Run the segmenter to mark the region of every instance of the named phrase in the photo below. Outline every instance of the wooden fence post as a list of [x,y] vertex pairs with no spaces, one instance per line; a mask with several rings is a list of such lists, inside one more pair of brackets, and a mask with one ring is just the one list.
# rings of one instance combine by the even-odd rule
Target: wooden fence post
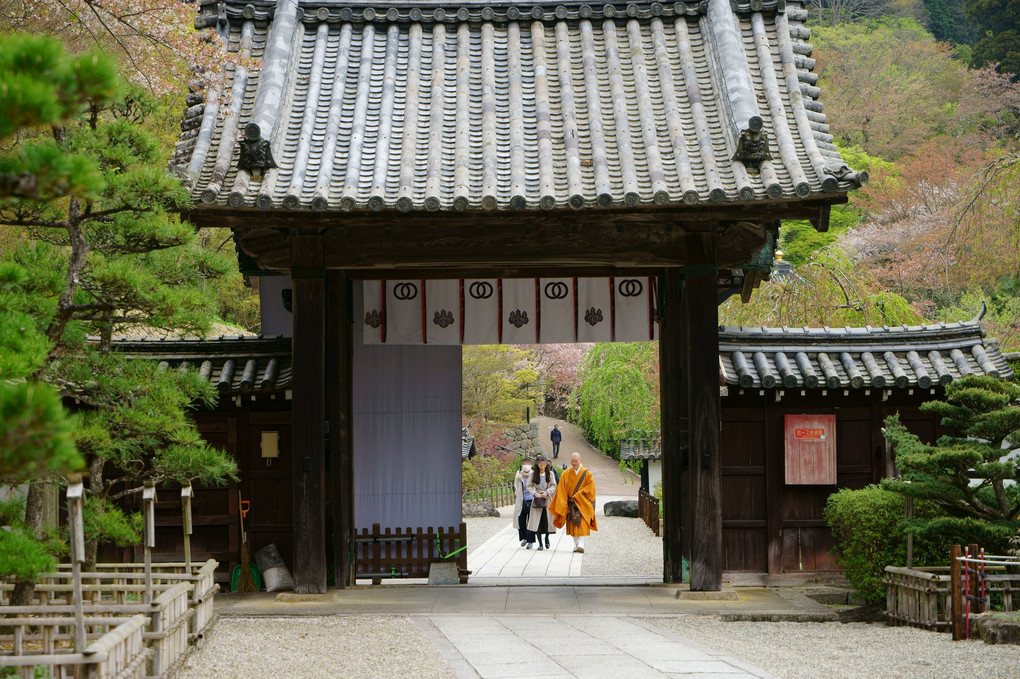
[[83,653],[87,645],[87,640],[84,619],[81,568],[85,558],[83,526],[83,484],[79,476],[69,484],[67,492],[70,538],[70,554],[72,569],[72,582],[75,625],[75,653]]
[[152,480],[145,480],[143,494],[143,519],[144,523],[143,535],[145,585],[145,604],[152,604],[153,596],[151,558],[151,549],[155,547],[154,507],[156,502],[156,494],[155,485]]
[[182,514],[185,568],[185,573],[190,575],[192,570],[191,560],[190,539],[192,532],[192,513],[191,509],[192,487],[190,481],[185,481],[181,490]]
[[950,546],[951,568],[951,619],[952,637],[954,641],[963,639],[963,606],[961,584],[961,569],[959,559],[961,552],[961,546],[955,544]]

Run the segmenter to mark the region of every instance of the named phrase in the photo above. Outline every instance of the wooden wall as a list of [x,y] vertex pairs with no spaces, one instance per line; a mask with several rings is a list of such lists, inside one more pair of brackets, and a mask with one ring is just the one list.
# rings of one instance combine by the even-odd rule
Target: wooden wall
[[[844,397],[842,389],[824,396],[816,393],[805,396],[787,394],[777,403],[773,390],[762,396],[750,390],[723,398],[722,425],[723,569],[729,571],[780,573],[839,570],[830,552],[833,539],[822,515],[828,496],[840,488],[860,488],[880,480],[889,471],[889,460],[880,430],[884,417],[899,410],[904,425],[927,441],[937,436],[936,421],[918,410],[919,404],[934,397],[893,393],[885,403],[879,390],[867,395],[860,391]],[[835,414],[837,434],[837,485],[786,485],[784,481],[784,416],[788,414]]]
[[[920,413],[919,404],[934,397],[893,393],[885,403],[881,399],[881,392],[819,395],[787,394],[777,403],[773,391],[759,397],[757,391],[733,394],[722,399],[721,472],[723,570],[765,573],[839,570],[829,552],[833,541],[822,514],[828,496],[839,488],[861,488],[889,474],[890,464],[879,428],[885,415],[899,411],[905,426],[930,442],[939,434],[935,419]],[[222,580],[239,558],[237,490],[252,504],[247,520],[251,554],[267,544],[275,543],[289,567],[293,562],[290,402],[280,397],[242,400],[239,406],[231,399],[223,399],[216,409],[195,414],[200,432],[211,443],[226,449],[239,461],[241,482],[220,488],[195,488],[192,550],[195,559],[214,557],[223,564],[220,574]],[[785,414],[835,413],[837,424],[837,484],[833,486],[787,486],[784,482],[784,418]],[[178,560],[183,550],[178,492],[169,490],[159,495],[156,559]],[[260,456],[261,431],[280,432],[280,457],[268,465]],[[131,551],[105,549],[101,559],[142,558]],[[327,504],[332,495],[327,485]],[[327,505],[327,522],[332,513]]]

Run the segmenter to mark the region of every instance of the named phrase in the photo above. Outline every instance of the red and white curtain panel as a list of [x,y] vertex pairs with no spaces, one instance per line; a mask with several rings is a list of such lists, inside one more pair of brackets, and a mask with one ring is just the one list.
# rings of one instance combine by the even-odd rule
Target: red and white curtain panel
[[520,344],[629,341],[649,341],[657,338],[655,277],[608,278],[567,278],[404,280],[363,281],[363,335],[365,344],[431,344],[446,345],[469,344]]

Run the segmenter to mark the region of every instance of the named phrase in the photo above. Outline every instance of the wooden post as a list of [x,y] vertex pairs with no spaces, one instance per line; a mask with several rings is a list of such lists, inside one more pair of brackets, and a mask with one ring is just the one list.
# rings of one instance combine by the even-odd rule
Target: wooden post
[[714,232],[689,233],[687,241],[691,264],[684,266],[684,293],[681,298],[687,349],[686,380],[689,417],[689,458],[692,496],[691,511],[691,591],[719,591],[722,584],[722,539],[720,431],[721,413],[719,379],[718,302],[718,268],[716,260],[717,237]]
[[145,480],[143,494],[143,542],[144,558],[145,592],[144,603],[152,604],[153,595],[151,549],[155,547],[155,532],[154,509],[156,498],[155,486],[153,480]]
[[685,336],[683,332],[681,294],[682,277],[679,268],[667,268],[660,280],[663,307],[660,314],[659,352],[660,356],[660,418],[662,457],[663,512],[661,518],[664,523],[663,546],[664,571],[663,580],[667,583],[678,583],[682,582],[683,538],[682,476],[687,443],[686,395],[683,386]]
[[190,481],[185,481],[181,489],[182,517],[185,570],[186,574],[191,575],[191,561],[190,536],[192,533],[192,513],[191,509],[192,489]]
[[80,476],[70,482],[67,490],[68,512],[70,540],[70,555],[72,570],[72,582],[75,625],[75,644],[74,649],[76,653],[83,653],[87,645],[87,638],[84,621],[82,583],[82,564],[85,559],[83,520],[83,485]]
[[326,574],[324,513],[325,493],[324,483],[325,469],[325,283],[323,270],[310,264],[321,258],[321,243],[319,237],[295,235],[292,239],[292,255],[295,265],[292,269],[293,379],[293,486],[294,592],[301,594],[325,593],[326,587]]
[[338,589],[352,584],[353,544],[353,526],[352,409],[353,387],[353,285],[342,271],[328,271],[327,276],[327,375],[326,382],[329,419],[332,498],[332,545],[334,564],[334,582]]
[[961,566],[958,559],[961,555],[961,545],[950,545],[951,589],[951,619],[952,637],[954,641],[963,639],[963,617],[962,580]]

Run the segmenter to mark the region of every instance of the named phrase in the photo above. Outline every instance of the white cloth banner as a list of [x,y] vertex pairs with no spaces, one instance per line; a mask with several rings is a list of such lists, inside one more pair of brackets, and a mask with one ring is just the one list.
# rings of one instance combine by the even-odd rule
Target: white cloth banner
[[625,278],[466,279],[362,281],[362,339],[365,344],[518,344],[629,341],[645,341],[658,339],[656,278],[645,276]]
[[539,284],[539,301],[540,343],[572,343],[576,341],[575,312],[575,295],[573,278],[541,278]]
[[533,344],[537,342],[538,316],[536,306],[536,279],[502,279],[501,284],[502,316],[502,344]]
[[385,344],[422,344],[424,340],[422,321],[425,302],[423,280],[395,280],[385,282],[385,328],[383,340]]
[[498,279],[465,279],[463,283],[464,289],[464,321],[463,344],[499,344],[500,316],[498,290]]
[[631,342],[636,341],[647,341],[652,338],[650,296],[650,277],[637,277],[633,278],[616,278],[612,281],[615,295],[614,312],[615,327],[614,332],[615,341]]
[[432,344],[457,345],[461,344],[461,330],[462,324],[460,295],[461,287],[461,280],[427,280],[426,285],[426,309],[425,316],[427,343]]
[[366,280],[361,283],[363,291],[362,297],[363,303],[363,312],[362,316],[363,326],[363,340],[365,344],[381,344],[383,340],[384,311],[383,300],[383,282],[376,280]]
[[613,340],[612,331],[612,305],[611,280],[607,278],[577,278],[577,307],[578,319],[577,342],[609,342]]

